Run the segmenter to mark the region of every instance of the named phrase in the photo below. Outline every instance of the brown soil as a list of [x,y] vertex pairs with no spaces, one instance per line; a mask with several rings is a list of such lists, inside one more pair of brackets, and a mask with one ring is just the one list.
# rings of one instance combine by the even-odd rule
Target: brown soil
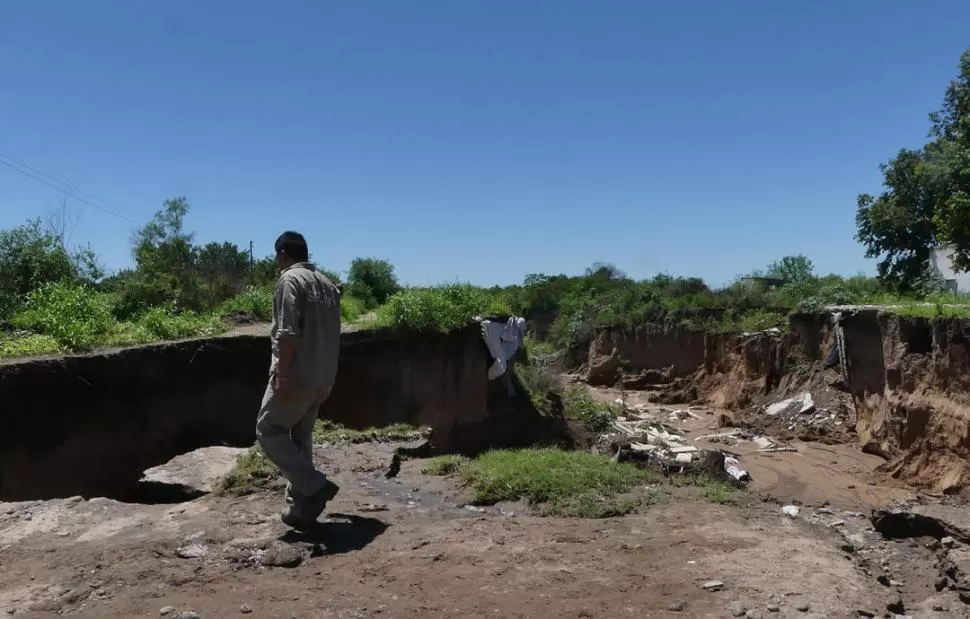
[[[448,480],[420,475],[421,461],[405,461],[398,479],[383,478],[394,444],[319,448],[320,461],[343,488],[317,532],[294,534],[278,521],[279,496],[265,492],[241,498],[207,497],[176,506],[123,504],[103,499],[0,504],[0,612],[13,610],[15,617],[52,617],[62,614],[103,619],[157,616],[163,607],[197,611],[203,617],[229,617],[249,611],[256,617],[464,616],[475,617],[723,616],[733,603],[758,610],[777,603],[786,617],[803,605],[833,616],[854,608],[881,610],[887,602],[887,592],[839,550],[840,539],[831,530],[780,516],[778,505],[756,502],[739,508],[691,501],[651,506],[638,515],[606,520],[553,519],[534,516],[522,505],[490,506],[483,513],[465,508],[460,492]],[[756,468],[761,489],[806,487],[801,467],[771,463]],[[266,567],[260,563],[300,561],[296,568]],[[714,579],[724,583],[720,591],[705,591],[701,585]],[[861,492],[844,498],[862,502],[877,496]],[[833,469],[814,463],[820,477]],[[851,480],[852,471],[837,469],[839,475]],[[202,557],[179,558],[193,551]],[[830,477],[822,488],[833,488]]]

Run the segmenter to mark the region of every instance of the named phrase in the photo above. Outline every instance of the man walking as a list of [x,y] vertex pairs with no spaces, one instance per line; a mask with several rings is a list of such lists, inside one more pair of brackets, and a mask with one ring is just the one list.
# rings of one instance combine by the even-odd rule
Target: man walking
[[339,492],[339,487],[314,467],[312,456],[312,434],[319,408],[328,396],[335,381],[339,354],[340,322],[340,295],[333,283],[310,263],[307,244],[301,233],[286,231],[278,238],[275,245],[276,260],[281,272],[274,294],[271,336],[272,350],[269,380],[262,402],[256,426],[257,439],[264,453],[279,469],[288,482],[286,494],[287,507],[281,515],[284,524],[301,530],[312,526],[327,504]]

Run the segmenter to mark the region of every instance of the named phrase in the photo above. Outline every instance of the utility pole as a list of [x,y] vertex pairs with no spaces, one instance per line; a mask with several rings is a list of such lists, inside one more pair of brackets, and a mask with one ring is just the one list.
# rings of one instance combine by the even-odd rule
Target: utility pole
[[252,270],[254,266],[253,245],[253,241],[249,241],[249,254],[250,270]]

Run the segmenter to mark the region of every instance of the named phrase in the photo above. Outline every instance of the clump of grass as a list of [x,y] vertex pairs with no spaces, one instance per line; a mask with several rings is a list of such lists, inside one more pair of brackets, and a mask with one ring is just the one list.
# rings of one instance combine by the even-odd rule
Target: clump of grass
[[513,374],[518,378],[519,382],[527,393],[531,403],[536,410],[544,415],[550,415],[552,411],[552,402],[548,397],[550,393],[560,394],[562,390],[561,382],[558,376],[547,368],[534,364],[531,360],[527,363],[515,363],[512,367]]
[[427,436],[427,429],[417,427],[407,424],[393,424],[388,426],[367,428],[362,430],[352,429],[332,421],[320,419],[315,423],[313,437],[314,443],[329,443],[350,442],[355,443],[389,441],[401,441],[416,440]]
[[259,490],[274,486],[280,479],[280,472],[275,466],[263,453],[259,445],[254,445],[247,453],[240,456],[237,460],[236,466],[216,483],[215,490],[217,494],[222,495],[244,496]]
[[422,469],[422,473],[426,475],[437,476],[448,476],[456,474],[463,465],[468,462],[467,458],[457,455],[445,455],[438,456],[429,460]]
[[342,295],[340,301],[341,320],[346,323],[355,322],[366,313],[366,306],[364,302],[355,297],[347,295]]
[[224,316],[237,312],[249,314],[263,321],[271,321],[273,306],[273,289],[269,286],[248,286],[245,291],[227,300],[218,308],[217,315]]
[[475,502],[486,504],[524,499],[547,515],[578,517],[603,517],[628,513],[638,506],[637,501],[621,495],[640,485],[658,480],[658,474],[652,470],[640,469],[628,463],[617,464],[602,456],[591,453],[548,448],[531,450],[506,450],[492,451],[457,466],[456,473],[473,492]]
[[575,384],[568,387],[564,395],[563,401],[566,417],[572,419],[582,421],[587,429],[593,432],[601,433],[609,430],[620,411],[618,406],[608,404],[596,401],[588,388],[584,385]]
[[61,353],[65,350],[54,337],[47,335],[40,335],[27,332],[16,332],[6,335],[0,335],[0,358],[27,357]]
[[148,310],[135,321],[137,327],[142,329],[155,340],[174,340],[215,335],[226,330],[227,326],[215,315],[203,315],[190,312],[176,313],[162,307],[156,307]]
[[720,504],[733,504],[737,503],[739,496],[745,490],[741,488],[722,481],[716,480],[705,474],[688,474],[671,477],[671,484],[677,487],[699,489],[701,497],[710,502]]

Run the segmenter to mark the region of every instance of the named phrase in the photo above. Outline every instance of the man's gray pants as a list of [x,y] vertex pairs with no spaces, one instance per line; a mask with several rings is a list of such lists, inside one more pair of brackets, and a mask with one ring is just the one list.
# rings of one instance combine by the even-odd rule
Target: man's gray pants
[[285,400],[280,398],[276,392],[271,377],[265,391],[256,425],[257,438],[265,455],[276,465],[287,480],[287,502],[298,507],[300,495],[305,497],[314,495],[322,489],[327,481],[326,476],[315,468],[312,457],[312,436],[320,405],[324,402],[329,394],[330,389],[305,389],[297,387],[292,389]]

